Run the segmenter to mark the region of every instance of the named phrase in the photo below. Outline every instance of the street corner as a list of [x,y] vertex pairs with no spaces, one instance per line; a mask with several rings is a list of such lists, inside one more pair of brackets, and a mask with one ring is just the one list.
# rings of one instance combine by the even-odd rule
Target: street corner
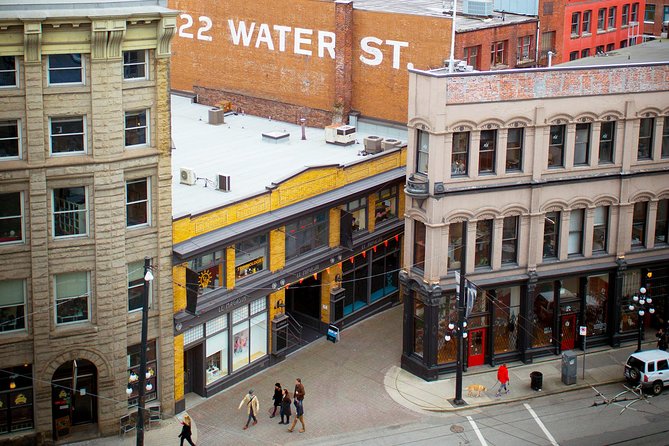
[[410,410],[420,414],[434,416],[435,413],[447,411],[451,406],[448,400],[453,393],[454,388],[450,379],[432,382],[427,382],[416,376],[409,373],[397,366],[391,366],[384,376],[384,387],[388,395],[398,404]]

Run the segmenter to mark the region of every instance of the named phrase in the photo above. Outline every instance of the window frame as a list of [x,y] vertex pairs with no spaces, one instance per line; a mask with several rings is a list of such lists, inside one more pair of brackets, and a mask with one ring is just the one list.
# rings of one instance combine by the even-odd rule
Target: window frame
[[[130,180],[126,180],[125,189],[125,200],[126,222],[126,228],[128,229],[144,227],[150,227],[152,223],[152,219],[151,191],[151,177],[144,177]],[[141,203],[145,203],[145,223],[130,224],[129,221],[131,213],[129,207],[137,205]],[[146,198],[132,201],[129,201],[129,185],[136,184],[143,182],[146,184],[145,190]]]
[[597,23],[597,30],[598,32],[602,32],[606,30],[607,20],[606,21],[607,8],[599,8],[598,10]]
[[[609,223],[610,215],[610,206],[600,206],[595,208],[593,213],[592,250],[593,254],[599,252],[604,253],[608,252]],[[603,241],[601,248],[595,248],[596,242],[598,235]],[[599,219],[597,214],[600,209],[604,212],[603,218]]]
[[[632,217],[631,248],[640,248],[646,246],[648,207],[648,202],[634,202]],[[637,232],[640,236],[636,242],[634,236]]]
[[[492,129],[488,130],[480,130],[479,147],[479,163],[478,168],[479,174],[494,174],[496,171],[496,151],[498,134],[497,129]],[[484,168],[483,163],[487,161],[489,163],[489,167]]]
[[419,129],[418,129],[416,133],[416,172],[426,175],[428,174],[429,164],[429,132]]
[[532,36],[522,36],[518,38],[517,58],[517,62],[520,63],[529,61],[533,60],[532,47]]
[[508,65],[507,54],[508,47],[507,40],[502,40],[500,41],[495,41],[491,43],[491,49],[490,66],[493,67],[501,65]]
[[[62,86],[85,85],[85,79],[86,73],[85,68],[84,57],[83,53],[65,53],[61,54],[53,54],[48,56],[47,61],[47,86]],[[80,62],[80,67],[63,67],[53,68],[51,67],[52,61],[52,57],[68,55],[72,56],[79,54]],[[81,80],[73,82],[52,82],[51,77],[51,73],[55,71],[69,71],[79,70],[80,74]]]
[[607,15],[607,28],[608,30],[612,30],[616,28],[616,23],[617,7],[615,6],[611,6],[608,8]]
[[0,84],[0,89],[7,89],[18,88],[20,85],[20,70],[17,56],[0,56],[0,58],[9,58],[13,59],[14,63],[13,69],[0,69],[0,80],[4,79],[3,78],[3,73],[13,73],[14,79],[14,84]]
[[[464,239],[466,235],[463,230],[465,225],[461,222],[454,222],[449,224],[448,251],[448,260],[447,270],[457,270],[461,268]],[[452,229],[457,226],[459,229],[458,234]],[[459,239],[454,238],[459,235]]]
[[625,4],[622,9],[621,18],[621,26],[629,26],[629,22],[630,4]]
[[[127,270],[128,292],[127,300],[128,308],[128,313],[139,311],[143,310],[143,300],[144,276],[144,259],[127,263]],[[139,290],[140,305],[131,308],[131,301],[136,300],[136,296],[131,296],[132,293],[137,292],[134,290]],[[149,282],[148,287],[148,307],[151,308],[152,304],[152,282]],[[131,282],[131,273],[140,270],[139,278],[134,278]]]
[[[54,117],[49,117],[49,144],[50,156],[75,156],[85,154],[87,154],[87,122],[85,114],[80,116]],[[54,143],[54,138],[65,137],[70,137],[76,135],[81,135],[82,141],[82,150],[71,150],[55,152],[53,151]],[[65,133],[53,134],[53,128],[54,123],[60,123],[81,121],[82,125],[82,129],[81,133],[76,132],[72,133]]]
[[[27,283],[26,279],[8,279],[0,281],[0,284],[10,282],[21,282],[20,291],[21,293],[22,303],[6,304],[0,303],[0,336],[6,333],[14,333],[20,331],[28,331],[27,294]],[[11,308],[15,308],[15,316],[4,312]],[[11,327],[12,323],[8,316],[13,316],[13,327]],[[8,318],[5,320],[2,318]]]
[[[71,186],[67,187],[51,188],[51,202],[52,206],[51,210],[52,224],[52,235],[53,239],[64,239],[82,237],[86,237],[89,235],[90,213],[89,205],[90,203],[88,186]],[[56,191],[67,189],[76,189],[80,188],[83,189],[84,205],[84,209],[68,210],[62,210],[56,211]],[[58,215],[75,214],[77,215],[76,219],[80,218],[79,216],[82,211],[85,217],[85,225],[84,232],[80,232],[75,234],[71,234],[57,235],[57,223]]]
[[[197,275],[197,289],[196,293],[198,297],[215,290],[220,289],[226,286],[226,281],[227,261],[225,249],[217,249],[219,250],[210,251],[191,259],[187,261],[187,268]],[[218,285],[215,284],[218,280]]]
[[666,245],[669,240],[669,199],[664,199],[658,200],[656,216],[654,240],[655,240],[655,245]]
[[576,37],[580,36],[581,24],[581,12],[574,12],[572,13],[571,22],[571,37]]
[[591,26],[592,10],[585,10],[584,12],[583,10],[582,22],[581,33],[584,34],[591,34]]
[[[522,171],[523,167],[523,160],[524,138],[525,136],[524,127],[517,127],[515,128],[509,128],[507,131],[507,143],[505,165],[505,170],[508,174],[508,172],[513,172]],[[517,153],[517,157],[518,163],[517,167],[509,167],[509,160],[513,158],[508,155],[511,153]],[[518,145],[511,145],[515,143],[510,136],[512,132],[519,132]]]
[[638,23],[638,17],[639,3],[633,3],[632,5],[630,18],[630,22]]
[[664,116],[663,127],[661,138],[662,138],[661,147],[661,158],[669,158],[669,116]]
[[[462,132],[455,132],[452,134],[451,177],[465,176],[468,176],[468,170],[469,152],[471,141],[471,131],[464,131]],[[456,142],[460,141],[466,141],[464,151],[457,147]],[[464,168],[462,168],[460,163],[464,163]]]
[[567,252],[568,256],[581,256],[583,253],[585,220],[585,209],[580,208],[578,209],[571,209],[569,217],[569,223],[568,246]]
[[413,231],[413,250],[412,267],[422,271],[426,270],[425,269],[426,245],[426,225],[422,222],[418,220],[414,220]]
[[[637,160],[653,160],[653,153],[655,122],[655,117],[647,117],[645,118],[641,118],[639,122],[638,144],[637,151]],[[647,146],[647,156],[641,156],[642,146]],[[642,133],[647,129],[649,133]]]
[[[544,214],[544,222],[542,252],[542,260],[553,260],[559,258],[560,244],[560,229],[561,211],[551,211]],[[546,220],[552,221],[553,231],[551,232],[546,232]],[[547,241],[552,245],[554,245],[554,254],[547,253]],[[552,216],[554,220],[550,220]]]
[[[654,23],[655,21],[656,9],[656,5],[651,3],[647,3],[645,4],[644,15],[644,22],[649,23]],[[650,17],[649,19],[649,15],[653,15]]]
[[[328,212],[324,211],[318,212],[303,216],[287,223],[285,227],[286,240],[285,241],[285,261],[287,262],[298,259],[328,245],[329,237],[329,217]],[[297,240],[299,234],[304,234],[306,242],[299,246],[295,243],[295,249],[289,249],[289,237]],[[295,225],[295,230],[291,232],[290,227]],[[319,234],[323,240],[318,240]]]
[[[267,233],[263,232],[254,236],[248,237],[234,244],[235,254],[235,280],[241,280],[258,272],[269,269],[269,237]],[[257,250],[262,252],[260,257],[244,259],[238,253],[249,255]],[[245,243],[247,245],[241,245]]]
[[[398,219],[397,213],[399,204],[398,197],[398,185],[391,185],[381,190],[376,193],[375,212],[375,227],[381,224],[385,221],[394,220]],[[386,202],[390,202],[389,206]],[[383,208],[379,205],[383,205]]]
[[[124,146],[126,149],[130,148],[149,147],[151,139],[150,136],[151,131],[150,124],[150,109],[146,109],[125,111],[124,116]],[[128,118],[135,116],[141,117],[144,114],[144,125],[139,124],[132,127],[128,127]],[[144,132],[144,141],[134,144],[128,144],[128,134],[138,134],[137,139],[141,141],[141,135],[142,129]]]
[[16,141],[16,155],[12,155],[2,156],[2,149],[0,149],[0,161],[11,160],[16,160],[21,159],[22,155],[22,136],[21,119],[9,119],[7,120],[0,120],[0,127],[11,127],[12,123],[16,130],[16,136],[4,137],[0,136],[0,144],[3,144],[4,141]]
[[590,159],[590,153],[592,129],[591,123],[577,123],[575,127],[574,159],[574,166],[585,166],[589,165]]
[[[611,164],[615,162],[615,139],[616,121],[605,121],[600,124],[600,136],[598,156],[598,164]],[[605,160],[602,154],[608,151],[609,155]],[[604,133],[604,126],[610,126],[610,129],[606,129],[608,133]]]
[[[54,297],[54,322],[56,326],[62,326],[83,323],[91,321],[91,306],[92,300],[91,279],[91,275],[90,271],[72,271],[74,272],[55,274],[53,275]],[[75,274],[78,273],[86,274],[86,294],[77,296],[59,297],[58,294],[58,276],[62,276],[65,274]],[[58,322],[58,317],[68,317],[66,316],[58,316],[59,305],[63,304],[58,301],[73,299],[79,299],[85,296],[86,298],[86,308],[87,314],[85,319],[80,319],[64,322]]]
[[[24,195],[22,191],[17,191],[13,192],[6,192],[0,193],[0,197],[17,194],[18,195],[19,215],[3,215],[0,211],[0,221],[7,220],[13,220],[18,219],[19,223],[20,237],[18,238],[14,235],[14,239],[10,240],[12,236],[10,232],[15,230],[10,228],[10,231],[6,236],[0,234],[0,246],[15,244],[24,243],[25,233],[25,221],[24,216],[25,212],[24,205]],[[2,204],[8,203],[8,199],[4,198],[0,200]],[[8,240],[4,240],[6,237]]]
[[476,221],[476,231],[474,255],[474,262],[475,268],[489,268],[492,264],[492,254],[494,223],[494,219],[485,219]]
[[[503,218],[502,225],[502,235],[501,258],[501,264],[503,265],[518,264],[518,251],[519,229],[519,216],[515,216],[508,216]],[[513,221],[513,228],[508,228],[507,223]],[[505,252],[512,252],[511,256],[505,254]],[[511,247],[512,251],[508,251],[509,247]],[[512,229],[513,234],[509,235]],[[504,250],[506,246],[507,251]]]
[[[129,82],[140,81],[149,79],[149,52],[148,48],[143,50],[131,50],[123,51],[123,82]],[[144,76],[134,76],[130,77],[126,76],[126,69],[129,69],[129,67],[134,67],[137,66],[144,66]],[[126,55],[131,53],[143,53],[144,57],[144,62],[126,62]]]
[[[566,124],[554,124],[549,126],[549,142],[547,162],[549,169],[553,169],[564,168],[565,142]],[[551,163],[551,156],[555,150],[559,151],[559,162],[555,162]],[[560,138],[558,143],[552,143],[558,135]]]
[[480,70],[480,59],[481,45],[476,45],[478,46],[465,47],[463,51],[463,57],[468,65],[472,66],[474,70]]

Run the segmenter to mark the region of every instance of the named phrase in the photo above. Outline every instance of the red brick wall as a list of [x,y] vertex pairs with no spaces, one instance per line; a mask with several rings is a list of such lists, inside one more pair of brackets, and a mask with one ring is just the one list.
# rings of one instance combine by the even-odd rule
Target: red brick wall
[[[555,48],[558,52],[553,55],[552,62],[554,64],[569,60],[568,55],[564,55],[561,49],[563,48],[564,32],[565,2],[562,0],[539,0],[540,29],[540,34],[551,31],[555,31]],[[540,57],[540,65],[547,66],[547,57]],[[541,41],[540,48],[541,50]]]

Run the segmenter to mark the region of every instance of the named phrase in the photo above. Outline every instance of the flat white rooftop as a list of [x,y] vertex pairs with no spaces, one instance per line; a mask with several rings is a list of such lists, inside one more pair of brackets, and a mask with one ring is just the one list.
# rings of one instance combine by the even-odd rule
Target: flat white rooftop
[[[177,218],[189,214],[195,214],[235,202],[265,191],[267,187],[309,167],[329,165],[344,165],[377,155],[360,155],[364,148],[363,141],[364,136],[374,135],[406,141],[406,129],[359,123],[356,144],[344,146],[325,143],[325,130],[317,128],[306,127],[306,140],[301,140],[301,129],[299,125],[248,115],[225,115],[225,123],[218,125],[208,124],[208,114],[211,107],[194,103],[187,97],[172,95],[172,139],[175,148],[172,152],[173,198],[173,217]],[[195,185],[180,184],[180,170],[183,166],[194,170],[198,179]],[[230,192],[224,192],[216,189],[217,174],[230,175]],[[289,137],[279,143],[262,139],[264,134],[289,133]]]

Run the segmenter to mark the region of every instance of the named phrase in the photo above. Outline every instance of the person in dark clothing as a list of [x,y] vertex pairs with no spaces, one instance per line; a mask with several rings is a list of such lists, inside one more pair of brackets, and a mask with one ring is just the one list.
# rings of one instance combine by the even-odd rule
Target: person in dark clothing
[[[291,400],[290,395],[288,389],[283,389],[283,393],[280,412],[281,420],[278,424],[284,424],[286,425],[290,423],[290,418],[292,414],[291,407]],[[283,420],[285,416],[285,421]]]
[[669,336],[668,335],[663,328],[660,328],[656,334],[657,339],[657,348],[664,351],[667,351],[668,347]]
[[271,413],[270,418],[274,418],[276,415],[277,408],[280,408],[282,404],[283,393],[282,390],[280,383],[276,382],[275,385],[274,394],[272,398],[274,402],[274,406],[272,414]]
[[293,431],[298,420],[299,420],[302,426],[299,432],[303,433],[306,429],[303,415],[304,411],[303,401],[305,394],[305,389],[302,383],[300,378],[296,378],[296,381],[294,393],[294,404],[296,408],[296,415],[291,426],[288,430],[289,432],[293,432]]
[[183,421],[181,422],[182,426],[182,430],[178,437],[181,439],[180,446],[183,446],[184,440],[188,442],[191,446],[195,446],[191,438],[192,434],[191,425],[191,420],[189,416],[185,414]]

